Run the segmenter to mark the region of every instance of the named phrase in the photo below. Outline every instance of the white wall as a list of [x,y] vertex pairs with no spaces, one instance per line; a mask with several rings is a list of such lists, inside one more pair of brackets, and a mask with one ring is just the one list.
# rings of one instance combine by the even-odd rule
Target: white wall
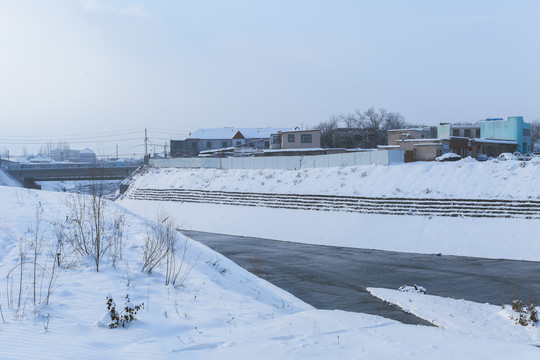
[[280,156],[258,157],[216,158],[185,158],[149,159],[149,166],[154,167],[197,168],[238,169],[274,169],[295,170],[307,168],[338,167],[360,165],[389,165],[393,163],[404,163],[404,150],[375,150],[377,151],[355,152],[350,152],[327,155],[303,156]]

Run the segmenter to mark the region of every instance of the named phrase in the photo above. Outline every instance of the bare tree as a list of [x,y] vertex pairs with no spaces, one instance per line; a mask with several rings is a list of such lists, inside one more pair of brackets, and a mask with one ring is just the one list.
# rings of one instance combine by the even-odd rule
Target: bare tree
[[321,146],[324,148],[331,148],[342,147],[339,137],[338,120],[337,116],[333,115],[329,121],[323,122],[316,126],[317,129],[321,130]]
[[[539,142],[540,138],[540,121],[536,120],[536,121],[531,122],[530,136],[531,140],[531,152],[534,152],[537,148],[536,143]],[[537,147],[540,147],[540,143],[539,146]]]

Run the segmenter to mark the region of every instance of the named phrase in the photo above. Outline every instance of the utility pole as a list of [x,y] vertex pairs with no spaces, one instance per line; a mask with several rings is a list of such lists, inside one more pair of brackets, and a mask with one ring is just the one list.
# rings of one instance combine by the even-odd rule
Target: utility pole
[[145,135],[144,139],[145,147],[145,158],[148,154],[148,141],[147,134],[147,130],[145,127]]
[[116,143],[116,158],[118,159],[119,158],[118,151],[118,146]]

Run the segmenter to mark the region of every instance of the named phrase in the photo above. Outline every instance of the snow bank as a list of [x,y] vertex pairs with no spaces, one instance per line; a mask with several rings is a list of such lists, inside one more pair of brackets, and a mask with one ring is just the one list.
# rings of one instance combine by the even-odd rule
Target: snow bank
[[20,187],[21,187],[21,184],[4,171],[5,170],[0,169],[0,186]]
[[[406,252],[540,261],[540,239],[530,236],[537,232],[540,220],[520,219],[403,216],[363,214],[328,211],[317,211],[170,202],[132,200],[125,198],[118,200],[119,204],[144,217],[161,208],[173,214],[184,229],[258,237],[286,241]],[[153,169],[135,176],[130,188],[185,189],[249,192],[348,195],[392,197],[455,198],[539,199],[540,193],[540,162],[535,159],[528,162],[507,161],[502,163],[497,160],[483,162],[467,159],[456,162],[422,162],[388,166],[369,166],[300,170],[245,170],[177,169],[173,168]]]
[[407,292],[378,288],[368,288],[367,290],[373,295],[383,300],[401,307],[405,311],[413,314],[439,327],[450,330],[455,330],[463,333],[492,339],[504,342],[515,342],[540,346],[540,329],[536,326],[522,326],[514,321],[515,314],[511,309],[511,305],[505,305],[504,307],[487,304],[481,304],[460,299],[453,299],[423,294],[416,292]]
[[[497,341],[478,335],[465,335],[460,332],[429,327],[404,325],[384,318],[355,313],[316,310],[282,290],[258,278],[199,243],[187,239],[188,250],[185,262],[195,266],[182,286],[164,286],[164,268],[156,268],[151,277],[141,271],[144,238],[152,221],[124,212],[126,219],[123,258],[115,268],[108,257],[104,257],[99,273],[95,271],[90,258],[80,258],[70,266],[57,269],[59,275],[49,305],[33,308],[31,286],[31,265],[26,266],[24,282],[27,286],[23,292],[24,310],[16,312],[16,291],[0,292],[0,303],[3,317],[0,321],[0,341],[2,345],[2,358],[13,359],[164,359],[193,358],[197,359],[356,358],[382,359],[410,357],[417,359],[506,359],[517,356],[521,359],[538,359],[540,349],[522,344]],[[57,240],[51,224],[56,221],[65,221],[68,194],[0,187],[0,277],[5,278],[17,265],[21,248],[18,242],[33,239],[36,209],[44,209],[40,233],[44,241],[42,254],[45,266],[50,266]],[[133,304],[146,304],[127,328],[108,329],[97,325],[106,310],[106,298],[109,294],[120,308],[127,293]],[[124,211],[113,203],[107,203],[107,211]],[[7,283],[12,290],[19,282],[12,278]],[[148,210],[149,217],[154,220],[156,215]]]
[[493,160],[481,162],[468,158],[455,162],[421,162],[383,166],[358,166],[334,168],[291,170],[279,170],[275,169],[257,170],[180,169],[174,168],[149,168],[146,173],[135,176],[133,185],[142,188],[156,188],[161,189],[172,188],[251,192],[278,193],[347,195],[377,197],[461,198],[506,199],[540,199],[540,158],[536,158],[527,162]]

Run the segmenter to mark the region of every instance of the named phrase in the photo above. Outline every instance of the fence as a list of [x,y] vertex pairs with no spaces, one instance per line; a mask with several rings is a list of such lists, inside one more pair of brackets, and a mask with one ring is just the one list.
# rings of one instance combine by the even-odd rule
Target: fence
[[404,163],[404,154],[403,150],[374,150],[376,151],[348,152],[336,154],[307,156],[275,156],[253,157],[215,158],[185,158],[149,159],[149,166],[154,167],[197,168],[213,168],[226,170],[231,169],[272,169],[295,170],[307,168],[314,168],[337,167],[361,165],[389,165],[393,163]]

